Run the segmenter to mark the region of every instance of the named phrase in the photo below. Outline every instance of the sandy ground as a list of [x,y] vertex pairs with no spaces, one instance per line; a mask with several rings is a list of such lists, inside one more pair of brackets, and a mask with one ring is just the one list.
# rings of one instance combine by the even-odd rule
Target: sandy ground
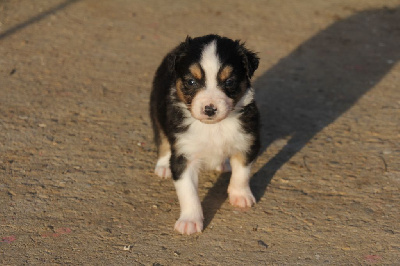
[[[400,265],[400,260],[400,44],[400,1],[387,0],[281,1],[104,1],[92,0],[58,1],[0,0],[0,265],[47,265],[52,264],[93,265],[322,265]],[[195,36],[214,33],[246,41],[249,48],[259,52],[262,62],[253,79],[262,116],[262,153],[255,165],[251,186],[259,202],[252,209],[242,210],[231,207],[225,198],[229,175],[209,172],[201,174],[199,191],[204,209],[206,226],[203,233],[190,236],[182,236],[172,230],[179,215],[179,208],[172,181],[159,179],[152,173],[156,157],[148,113],[149,94],[153,73],[164,55],[188,35]]]

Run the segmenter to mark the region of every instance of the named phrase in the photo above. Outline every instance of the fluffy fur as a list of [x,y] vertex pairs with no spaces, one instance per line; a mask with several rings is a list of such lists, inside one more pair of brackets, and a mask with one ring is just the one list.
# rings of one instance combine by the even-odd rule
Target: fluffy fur
[[[175,229],[182,234],[190,234],[203,231],[203,216],[201,204],[197,193],[198,181],[198,174],[201,169],[213,169],[225,171],[232,169],[232,174],[228,190],[229,200],[232,205],[245,208],[253,205],[255,201],[249,186],[250,168],[258,153],[260,144],[259,137],[259,114],[254,101],[254,94],[250,80],[259,63],[257,55],[245,48],[243,43],[215,35],[208,35],[202,37],[188,38],[174,49],[164,58],[155,75],[151,96],[150,109],[155,141],[158,149],[158,160],[156,164],[155,173],[162,178],[173,178],[181,209],[180,217],[175,225]],[[230,166],[225,162],[230,159]]]

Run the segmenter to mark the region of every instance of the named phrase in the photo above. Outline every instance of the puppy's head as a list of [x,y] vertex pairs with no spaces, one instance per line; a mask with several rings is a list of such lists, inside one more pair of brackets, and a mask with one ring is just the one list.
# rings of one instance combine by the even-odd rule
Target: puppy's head
[[184,103],[190,111],[192,116],[204,123],[216,123],[227,117],[244,95],[250,86],[250,79],[258,66],[259,60],[256,54],[246,49],[242,43],[216,35],[208,35],[192,39],[189,37],[174,50],[170,54],[169,60],[170,70],[174,73],[176,86],[176,92],[178,100]]

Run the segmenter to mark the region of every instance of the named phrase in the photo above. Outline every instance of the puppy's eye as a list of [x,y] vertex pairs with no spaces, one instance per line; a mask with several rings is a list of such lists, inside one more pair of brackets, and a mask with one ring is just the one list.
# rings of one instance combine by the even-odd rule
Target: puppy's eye
[[186,83],[187,87],[192,88],[197,86],[197,84],[196,80],[192,79],[188,79],[187,81],[186,79]]
[[235,85],[235,79],[233,78],[228,78],[225,82],[224,84],[226,88],[229,88],[227,89],[234,87]]

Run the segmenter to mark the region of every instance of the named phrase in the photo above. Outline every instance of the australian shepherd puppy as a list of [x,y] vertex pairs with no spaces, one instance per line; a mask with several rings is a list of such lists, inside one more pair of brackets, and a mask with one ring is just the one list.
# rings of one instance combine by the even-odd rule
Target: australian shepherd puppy
[[206,36],[187,39],[166,55],[156,72],[151,93],[150,111],[158,154],[155,172],[161,178],[173,178],[181,209],[181,214],[175,225],[175,230],[183,234],[192,234],[203,230],[203,213],[197,191],[198,183],[198,174],[200,169],[210,169],[222,171],[232,171],[228,192],[230,203],[234,206],[245,208],[250,207],[256,202],[249,186],[250,168],[258,153],[260,144],[259,133],[259,113],[254,100],[254,93],[250,80],[259,63],[259,59],[255,53],[245,48],[243,43],[215,35]]

